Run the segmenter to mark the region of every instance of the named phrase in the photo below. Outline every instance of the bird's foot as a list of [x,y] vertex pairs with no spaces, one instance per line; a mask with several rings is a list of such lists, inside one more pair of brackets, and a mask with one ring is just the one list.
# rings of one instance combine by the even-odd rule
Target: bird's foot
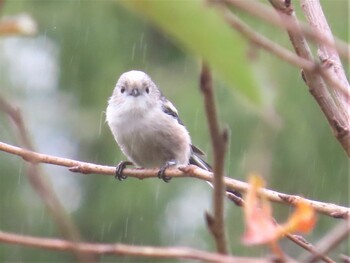
[[123,171],[126,167],[128,165],[132,165],[133,163],[129,161],[121,161],[121,163],[120,161],[116,167],[116,169],[115,178],[121,181],[127,178],[127,176],[125,175],[123,175]]
[[166,164],[160,168],[159,172],[158,173],[158,178],[162,179],[164,182],[168,183],[171,179],[171,177],[165,176],[165,172],[168,168],[176,165],[178,163],[174,160],[173,160],[166,162]]

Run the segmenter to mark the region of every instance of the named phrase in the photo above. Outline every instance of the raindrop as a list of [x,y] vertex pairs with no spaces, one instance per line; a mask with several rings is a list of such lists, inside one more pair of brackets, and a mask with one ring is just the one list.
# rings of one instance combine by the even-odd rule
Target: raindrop
[[20,185],[21,181],[22,174],[22,170],[23,164],[21,163],[19,167],[18,178],[18,185]]
[[146,61],[146,56],[147,46],[145,43],[143,50],[142,62],[145,63]]
[[126,220],[126,222],[124,230],[124,237],[127,238],[128,228],[129,217],[127,217]]
[[98,137],[100,137],[102,132],[102,127],[104,120],[103,122],[105,113],[103,110],[100,115],[100,120],[98,133]]
[[103,224],[100,235],[100,239],[103,240],[104,235],[105,231],[105,224]]
[[140,47],[142,50],[143,45],[144,35],[144,33],[142,33],[140,39]]
[[132,48],[132,51],[131,60],[134,61],[136,48],[136,44],[134,44]]

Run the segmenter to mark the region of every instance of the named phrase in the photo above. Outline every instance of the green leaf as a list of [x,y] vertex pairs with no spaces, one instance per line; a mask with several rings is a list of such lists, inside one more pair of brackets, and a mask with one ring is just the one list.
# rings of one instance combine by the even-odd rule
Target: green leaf
[[210,6],[207,2],[198,0],[167,0],[169,1],[158,0],[150,1],[130,0],[117,1],[128,8],[137,12],[150,20],[170,36],[178,44],[187,50],[205,60],[217,74],[221,77],[237,91],[255,105],[261,105],[261,95],[253,75],[252,69],[246,55],[246,43],[238,35],[223,19],[215,6]]

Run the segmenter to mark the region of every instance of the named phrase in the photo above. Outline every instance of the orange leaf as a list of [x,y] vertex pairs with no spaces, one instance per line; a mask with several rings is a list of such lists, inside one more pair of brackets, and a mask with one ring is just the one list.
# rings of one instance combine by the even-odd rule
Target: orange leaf
[[250,189],[249,187],[246,198],[246,202],[244,208],[245,216],[246,230],[242,240],[244,244],[248,245],[263,244],[271,242],[276,239],[277,226],[272,221],[270,204],[268,203],[266,199],[260,200],[258,196],[258,192],[260,188],[264,186],[264,182],[259,176],[253,175],[249,179]]
[[286,224],[283,225],[280,230],[280,235],[283,235],[288,232],[298,232],[307,233],[311,231],[314,227],[316,222],[316,217],[315,212],[312,206],[301,198],[296,205],[296,209],[295,211],[290,217]]
[[278,225],[274,223],[272,217],[271,206],[267,199],[264,197],[259,198],[258,193],[260,188],[264,187],[264,182],[258,175],[251,175],[249,178],[249,184],[250,186],[247,192],[244,209],[246,229],[242,239],[243,243],[247,245],[265,244],[269,243],[273,244],[287,233],[298,232],[306,233],[312,230],[315,224],[316,220],[315,212],[311,205],[301,199],[296,205],[296,210],[289,218],[286,223],[282,225]]

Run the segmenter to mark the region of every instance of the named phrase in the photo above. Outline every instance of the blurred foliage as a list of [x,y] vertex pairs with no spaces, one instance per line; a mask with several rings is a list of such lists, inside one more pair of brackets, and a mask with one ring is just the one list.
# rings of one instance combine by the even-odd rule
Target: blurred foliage
[[[185,1],[132,1],[128,0],[121,3],[133,10],[137,10],[140,14],[150,18],[156,24],[176,40],[183,46],[202,58],[226,80],[233,84],[235,88],[251,102],[260,106],[261,102],[260,91],[254,82],[248,59],[245,53],[244,43],[237,33],[233,31],[230,27],[222,18],[219,13],[208,4],[206,4],[199,0]],[[241,71],[241,78],[236,78],[234,72]]]
[[[178,47],[171,34],[166,34],[114,1],[52,1],[19,0],[5,2],[1,15],[11,15],[23,12],[33,15],[39,26],[39,36],[34,38],[0,38],[0,92],[16,105],[20,106],[38,151],[90,162],[113,165],[124,159],[104,122],[104,111],[116,81],[121,73],[133,69],[145,70],[176,106],[192,137],[193,142],[208,153],[208,161],[212,157],[201,95],[198,89],[199,59],[187,51],[203,55],[205,47],[196,33]],[[349,205],[349,162],[328,126],[327,122],[301,79],[299,70],[251,46],[245,40],[232,36],[229,40],[237,43],[217,53],[237,55],[240,59],[228,58],[233,64],[232,82],[224,82],[218,73],[215,80],[216,93],[222,124],[229,127],[231,134],[226,166],[227,175],[244,180],[250,171],[256,171],[265,177],[270,187],[279,191],[298,194],[321,201]],[[190,178],[173,180],[168,185],[156,179],[139,181],[131,178],[123,182],[115,181],[112,177],[72,174],[63,168],[44,165],[45,170],[63,203],[71,214],[85,240],[93,242],[124,242],[129,244],[190,246],[213,251],[214,245],[205,225],[204,212],[211,208],[211,189],[204,183]],[[0,230],[46,237],[60,237],[60,233],[39,199],[29,186],[21,159],[0,152],[1,179],[0,190]],[[51,261],[74,261],[71,254],[0,244],[0,261],[46,262]],[[261,248],[244,248],[239,240],[243,232],[242,210],[227,202],[226,223],[232,252],[237,255],[261,255],[265,251]],[[347,1],[321,1],[332,28],[341,39],[348,39],[348,29],[341,18],[348,17]],[[246,15],[237,13],[256,29],[288,47],[288,38],[285,33]],[[263,107],[258,110],[239,95],[249,96],[248,90],[233,91],[231,83],[253,85],[246,79],[252,75],[257,86],[250,88],[261,92]],[[0,141],[18,144],[10,121],[0,113]],[[312,243],[320,238],[337,221],[321,216],[313,234],[307,237]],[[290,208],[274,204],[276,217],[283,222],[290,212]],[[286,241],[283,248],[291,255],[301,253],[297,248]],[[49,85],[38,88],[30,84],[34,76],[36,83],[46,80]],[[176,30],[177,24],[163,26],[168,30]],[[205,18],[196,13],[195,19],[204,23]],[[208,22],[217,23],[216,28],[221,22],[211,17]],[[115,257],[105,256],[102,261],[113,261]],[[57,79],[48,77],[47,71],[57,75]],[[179,14],[180,10],[172,3],[174,13]],[[211,31],[208,39],[215,40],[215,33]],[[183,31],[186,24],[178,23],[179,28]],[[120,258],[121,261],[134,261],[127,258]],[[168,7],[162,3],[162,12]],[[43,54],[52,60],[43,60]],[[210,58],[220,60],[211,53]],[[196,44],[202,48],[196,52]],[[187,30],[186,39],[191,36]],[[187,23],[190,18],[186,13]],[[29,76],[22,72],[29,71]]]

